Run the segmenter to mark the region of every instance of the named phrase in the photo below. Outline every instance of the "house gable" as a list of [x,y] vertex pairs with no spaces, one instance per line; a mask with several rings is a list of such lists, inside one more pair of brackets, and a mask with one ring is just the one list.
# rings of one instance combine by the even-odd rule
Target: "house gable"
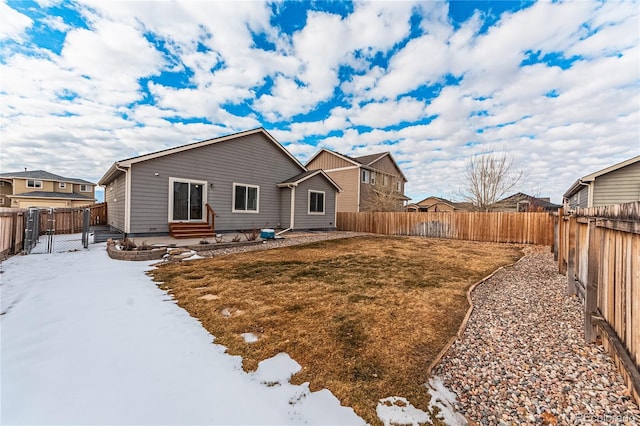
[[361,164],[348,157],[333,151],[325,149],[321,149],[306,163],[306,167],[311,170],[321,169],[327,171],[332,171],[338,169],[355,168],[359,168]]
[[389,174],[398,176],[402,178],[404,182],[407,182],[407,179],[395,160],[389,152],[354,158],[361,162],[365,165],[372,168]]

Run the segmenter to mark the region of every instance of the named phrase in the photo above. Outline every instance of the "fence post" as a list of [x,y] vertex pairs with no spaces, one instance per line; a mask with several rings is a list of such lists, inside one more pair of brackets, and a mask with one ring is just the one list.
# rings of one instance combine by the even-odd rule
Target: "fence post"
[[560,221],[562,219],[561,214],[557,213],[552,216],[553,218],[553,226],[554,230],[553,241],[553,247],[554,261],[558,262],[559,243]]
[[90,221],[91,223],[91,212],[89,208],[83,210],[82,234],[82,244],[85,249],[87,249],[89,245]]
[[577,289],[575,283],[575,273],[576,251],[576,233],[578,226],[574,216],[569,218],[568,229],[568,254],[566,275],[567,279],[567,292],[569,295],[573,295],[577,294]]
[[597,236],[596,218],[590,218],[588,225],[588,275],[585,292],[585,316],[584,314],[585,325],[584,330],[586,343],[594,343],[596,339],[596,329],[592,322],[592,315],[596,313],[597,309],[598,286],[600,257],[599,240]]

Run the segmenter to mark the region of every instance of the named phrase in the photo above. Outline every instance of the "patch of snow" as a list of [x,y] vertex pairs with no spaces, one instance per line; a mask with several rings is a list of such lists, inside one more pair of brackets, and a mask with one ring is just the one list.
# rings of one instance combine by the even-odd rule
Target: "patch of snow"
[[[84,250],[82,243],[82,233],[75,233],[73,234],[59,234],[51,236],[50,243],[51,247],[49,247],[49,235],[44,235],[40,236],[37,243],[32,249],[30,253],[33,254],[45,254],[50,251],[53,253],[62,253],[71,251]],[[93,243],[93,234],[89,233],[89,243]]]
[[[202,296],[201,296],[198,298],[204,300],[209,301],[218,300],[220,296],[211,294],[207,294]],[[205,288],[207,287],[203,287],[201,288]]]
[[203,259],[204,257],[201,256],[196,253],[198,252],[192,251],[193,254],[189,257],[182,259],[184,261],[195,260],[199,259]]
[[433,407],[438,407],[439,411],[437,417],[445,422],[448,426],[466,426],[468,423],[465,417],[456,411],[453,404],[456,402],[456,394],[452,392],[444,385],[439,377],[430,378],[428,387],[431,395],[430,406]]
[[[109,424],[113,425],[172,424],[265,424],[280,425],[303,424],[365,424],[351,408],[345,407],[328,391],[310,392],[307,384],[293,385],[287,381],[301,367],[285,353],[264,361],[255,373],[245,373],[242,369],[241,358],[227,354],[225,347],[211,342],[215,338],[151,280],[144,272],[152,268],[152,262],[124,262],[110,259],[103,244],[76,252],[12,257],[2,263],[0,337],[2,344],[0,402],[0,424]],[[280,382],[280,386],[264,386],[269,381]]]
[[273,357],[259,362],[257,370],[251,374],[263,383],[271,384],[278,383],[280,384],[288,382],[291,377],[301,369],[301,366],[286,353],[279,353]]
[[409,401],[401,397],[388,397],[380,400],[376,410],[378,416],[385,426],[396,425],[417,425],[431,422],[431,415],[419,409],[410,404]]
[[258,341],[259,340],[258,336],[253,333],[242,333],[241,335],[246,343],[254,343]]
[[432,420],[432,416],[441,420],[446,424],[450,426],[468,426],[467,419],[455,410],[454,405],[456,399],[456,395],[445,387],[440,378],[433,377],[426,386],[431,396],[428,413],[415,407],[407,399],[400,397],[390,397],[380,400],[376,410],[379,417],[385,426],[394,425],[417,425],[426,423],[431,424]]

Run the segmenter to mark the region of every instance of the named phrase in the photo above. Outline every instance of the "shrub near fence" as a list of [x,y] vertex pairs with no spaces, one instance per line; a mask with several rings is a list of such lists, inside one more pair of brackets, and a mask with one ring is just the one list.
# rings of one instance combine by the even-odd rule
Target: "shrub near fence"
[[535,212],[529,213],[517,212],[423,212],[419,213],[399,212],[338,212],[337,217],[337,229],[343,231],[365,232],[389,235],[406,235],[491,242],[526,243],[554,246],[554,215],[546,212]]

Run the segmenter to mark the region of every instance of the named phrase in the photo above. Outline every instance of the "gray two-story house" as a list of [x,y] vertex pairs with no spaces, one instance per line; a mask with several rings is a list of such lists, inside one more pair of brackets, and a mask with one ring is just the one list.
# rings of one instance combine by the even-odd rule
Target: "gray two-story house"
[[565,210],[573,210],[577,208],[584,208],[640,201],[640,156],[636,156],[629,159],[577,179],[563,195],[563,203]]
[[219,232],[266,228],[286,230],[317,229],[334,229],[336,225],[336,197],[341,188],[322,170],[309,171],[263,128],[247,131],[172,148],[115,162],[98,183],[105,187],[108,222],[111,227],[133,237],[171,234],[177,237],[197,235],[209,235],[214,231]]

